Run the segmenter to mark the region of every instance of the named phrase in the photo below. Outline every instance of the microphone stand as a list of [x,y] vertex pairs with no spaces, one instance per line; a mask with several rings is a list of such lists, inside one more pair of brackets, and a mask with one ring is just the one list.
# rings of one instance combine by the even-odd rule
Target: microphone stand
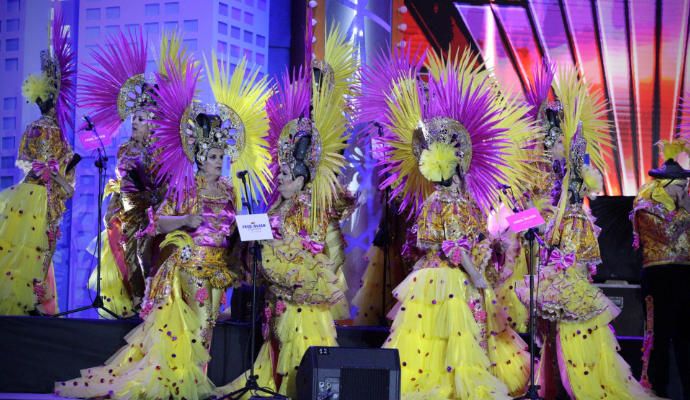
[[[529,319],[528,323],[529,327],[530,374],[529,375],[529,385],[525,394],[514,399],[519,400],[544,400],[539,394],[540,386],[536,384],[535,379],[536,354],[535,349],[536,323],[535,288],[534,276],[535,263],[538,267],[537,257],[539,252],[535,250],[535,240],[539,246],[544,246],[543,242],[538,236],[536,227],[532,227],[525,232],[524,237],[528,243],[527,259],[529,279]],[[503,187],[501,192],[511,201],[513,212],[519,212],[518,204],[511,187]],[[507,190],[510,190],[510,196],[508,196]]]
[[[391,237],[389,229],[390,218],[389,211],[390,207],[389,203],[390,199],[390,188],[386,187],[384,194],[384,204],[383,227],[385,233],[387,233],[383,245],[383,264],[381,298],[381,312],[379,322],[381,326],[387,326],[388,322],[386,316],[387,279],[390,275],[390,253],[389,255]],[[380,139],[383,135],[383,128],[379,123],[375,123],[377,130],[377,134]]]
[[120,319],[121,317],[106,307],[101,296],[101,270],[102,266],[101,253],[102,244],[101,233],[103,229],[102,212],[102,198],[104,193],[105,187],[107,164],[108,159],[101,139],[97,132],[94,124],[86,116],[85,118],[88,125],[85,129],[93,132],[99,142],[100,146],[97,150],[98,156],[94,164],[98,168],[99,174],[98,184],[97,209],[98,216],[97,219],[97,235],[96,240],[97,262],[96,273],[97,277],[96,284],[96,295],[92,304],[53,315],[55,317],[59,317],[91,309],[99,309],[104,311],[116,319]]
[[[258,377],[255,373],[254,365],[255,361],[255,343],[256,331],[257,309],[256,301],[257,293],[257,273],[258,263],[261,256],[259,241],[254,241],[252,248],[253,252],[252,265],[252,293],[251,312],[252,318],[251,322],[250,345],[250,372],[243,388],[239,389],[221,397],[217,400],[230,399],[240,399],[247,393],[253,393],[258,392],[266,394],[278,399],[283,399],[287,400],[288,398],[269,389],[259,386],[257,381]],[[242,181],[245,192],[248,200],[243,203],[247,208],[249,214],[253,214],[252,201],[246,176],[248,171],[241,171],[238,174]],[[259,396],[251,396],[254,398]]]
[[539,395],[540,386],[535,383],[535,375],[536,357],[535,346],[536,324],[535,290],[534,279],[534,266],[538,252],[534,251],[535,240],[537,236],[536,228],[531,228],[523,235],[528,242],[528,263],[529,285],[529,340],[530,362],[530,372],[528,389],[524,395],[515,399],[539,400],[544,400]]

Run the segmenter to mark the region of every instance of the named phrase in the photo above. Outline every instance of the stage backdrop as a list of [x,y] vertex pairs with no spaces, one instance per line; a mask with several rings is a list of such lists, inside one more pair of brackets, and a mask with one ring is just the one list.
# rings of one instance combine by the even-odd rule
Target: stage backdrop
[[[690,65],[687,52],[690,11],[690,0],[544,0],[444,1],[422,0],[321,0],[317,1],[263,0],[149,0],[142,2],[123,0],[61,0],[78,55],[79,74],[90,60],[90,52],[109,35],[119,31],[142,30],[151,47],[150,68],[154,67],[157,45],[161,32],[178,29],[184,36],[186,45],[198,58],[214,50],[229,57],[232,64],[244,55],[270,75],[283,71],[301,50],[302,38],[291,25],[291,21],[306,21],[295,14],[313,6],[317,55],[328,23],[337,22],[354,38],[360,49],[358,55],[364,64],[388,44],[418,48],[470,47],[479,53],[503,85],[521,94],[532,69],[546,57],[558,63],[577,65],[580,73],[598,90],[602,90],[610,104],[611,136],[617,147],[607,154],[606,191],[609,195],[634,195],[651,167],[658,164],[658,152],[652,143],[673,136],[681,116],[676,112],[680,93],[690,88]],[[7,188],[22,178],[14,163],[23,128],[40,114],[35,106],[22,101],[21,84],[28,74],[39,71],[39,53],[47,44],[47,28],[54,0],[0,0],[0,188]],[[96,234],[96,176],[93,153],[83,148],[75,132],[67,132],[75,147],[85,158],[77,169],[77,191],[64,218],[63,233],[55,257],[59,300],[62,311],[90,303],[92,294],[86,289],[86,281],[96,262],[86,250]],[[362,258],[370,243],[382,209],[368,144],[353,143],[346,154],[351,164],[346,176],[349,188],[362,194],[362,205],[344,229],[348,240],[348,282],[353,296],[366,263]],[[117,146],[129,136],[128,124],[106,147],[110,160],[109,176],[113,173]],[[210,98],[206,82],[202,86],[202,99]],[[83,110],[77,109],[74,119],[81,120]]]

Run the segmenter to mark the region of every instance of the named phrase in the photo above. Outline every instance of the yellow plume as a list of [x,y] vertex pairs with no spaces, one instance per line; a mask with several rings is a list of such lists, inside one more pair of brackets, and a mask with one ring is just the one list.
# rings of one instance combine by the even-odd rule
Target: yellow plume
[[338,175],[346,164],[343,154],[347,146],[351,125],[346,113],[351,109],[351,102],[358,93],[358,81],[357,76],[358,62],[352,41],[348,40],[336,24],[329,29],[326,40],[324,60],[332,69],[334,80],[332,88],[328,84],[316,85],[316,80],[312,78],[312,91],[313,117],[314,125],[320,136],[321,144],[321,156],[311,183],[312,195],[312,209],[317,211],[312,213],[312,224],[318,220],[322,211],[330,208],[337,193],[342,189],[338,180]]
[[451,145],[438,142],[431,144],[428,149],[423,150],[420,157],[419,167],[420,171],[424,177],[433,182],[441,182],[451,178],[454,174],[458,162],[454,147]]
[[593,90],[582,80],[577,78],[577,71],[571,66],[560,67],[557,76],[553,83],[554,93],[563,106],[564,120],[560,125],[563,132],[563,143],[566,155],[569,155],[571,141],[577,130],[579,122],[582,122],[582,134],[587,143],[587,152],[593,165],[601,171],[605,171],[606,167],[603,155],[604,148],[612,148],[613,144],[610,134],[610,126],[607,114],[607,106],[602,93]]
[[39,74],[30,74],[22,85],[22,94],[28,101],[32,103],[36,102],[39,97],[44,101],[48,99],[51,93],[55,94],[55,88],[51,86],[49,78],[43,73]]
[[272,177],[269,167],[271,157],[268,148],[267,138],[269,126],[265,105],[272,92],[266,76],[258,80],[259,68],[249,69],[244,57],[232,73],[229,58],[220,62],[213,51],[210,67],[205,57],[204,61],[210,85],[216,101],[232,109],[239,116],[244,127],[244,145],[239,149],[239,153],[236,159],[231,160],[231,176],[236,198],[236,204],[241,204],[242,197],[247,197],[240,179],[236,177],[236,172],[246,170],[252,183],[249,188],[253,200],[258,201],[257,192],[261,199],[265,201],[265,194],[268,190]]
[[182,37],[180,33],[176,31],[162,33],[159,53],[158,68],[158,72],[163,76],[167,75],[166,67],[165,64],[166,60],[171,60],[178,71],[182,71],[183,74],[187,72],[185,67],[189,62],[197,63],[197,61],[193,61],[191,55],[187,52],[187,48],[182,45]]
[[186,246],[193,246],[194,243],[192,237],[187,233],[183,231],[177,230],[167,234],[164,239],[159,246],[161,250],[170,245],[180,248],[180,249]]
[[688,153],[690,149],[687,143],[683,140],[676,140],[672,141],[662,140],[657,143],[662,150],[664,156],[664,160],[672,159],[676,160],[679,154],[684,153]]

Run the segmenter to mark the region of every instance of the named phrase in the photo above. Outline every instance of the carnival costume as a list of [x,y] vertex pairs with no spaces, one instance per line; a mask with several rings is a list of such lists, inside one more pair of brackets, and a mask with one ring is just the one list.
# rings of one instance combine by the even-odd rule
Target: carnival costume
[[400,353],[403,397],[425,399],[507,399],[523,390],[528,378],[528,356],[525,343],[507,324],[506,318],[496,306],[494,291],[489,287],[480,290],[476,285],[486,286],[485,269],[491,256],[486,227],[486,212],[497,203],[500,183],[523,187],[530,172],[524,144],[533,133],[525,119],[526,109],[513,99],[501,96],[488,72],[478,65],[477,58],[466,52],[460,56],[457,52],[445,60],[433,53],[426,63],[431,75],[427,86],[405,71],[389,74],[386,104],[379,106],[381,115],[386,115],[385,156],[381,162],[388,166],[389,176],[381,186],[391,186],[393,195],[402,195],[402,208],[416,217],[417,246],[426,252],[407,277],[392,293],[398,302],[389,315],[393,320],[391,332],[383,347],[397,348]]
[[60,233],[60,224],[66,208],[65,202],[72,197],[74,184],[73,153],[65,135],[66,130],[70,128],[74,106],[74,96],[75,58],[67,29],[63,25],[62,12],[57,7],[50,28],[50,50],[41,53],[41,74],[29,76],[22,88],[27,101],[36,103],[41,110],[42,117],[27,127],[20,143],[16,164],[25,174],[22,182],[7,189],[0,193],[0,315],[24,315],[35,312],[53,314],[58,312],[52,259]]
[[[667,396],[670,371],[671,352],[679,373],[684,399],[690,398],[690,326],[686,318],[679,317],[690,308],[690,294],[687,289],[687,283],[690,279],[690,205],[688,199],[688,183],[690,179],[690,170],[684,169],[675,160],[683,153],[688,154],[690,150],[689,142],[680,135],[671,142],[662,142],[665,162],[661,168],[650,170],[649,174],[654,179],[642,186],[637,196],[630,216],[634,227],[634,247],[641,248],[643,266],[642,285],[646,314],[646,324],[643,357],[642,382],[648,384],[658,395]],[[690,132],[690,124],[681,127],[681,133]]]
[[[634,399],[653,398],[633,377],[629,367],[616,351],[620,348],[609,324],[620,312],[590,280],[601,261],[597,239],[599,229],[583,205],[584,196],[592,197],[602,190],[602,178],[599,170],[603,169],[602,147],[609,145],[605,103],[600,95],[592,94],[588,85],[578,79],[575,69],[562,69],[553,83],[554,93],[559,103],[549,106],[542,102],[535,105],[539,110],[544,136],[541,146],[551,162],[550,181],[555,183],[551,191],[553,208],[553,213],[547,216],[548,223],[545,229],[546,248],[541,251],[536,300],[536,313],[541,320],[542,348],[538,377],[541,384],[541,394],[550,397],[557,393],[553,378],[558,377],[568,395],[574,399],[596,399],[601,398]],[[528,277],[517,289],[518,295],[525,305],[529,304]]]
[[[267,96],[265,78],[256,82],[256,72],[246,76],[243,62],[229,80],[227,104],[206,105],[196,102],[194,97],[200,69],[194,61],[181,66],[172,59],[165,60],[166,74],[157,74],[155,95],[153,151],[157,167],[156,183],[166,188],[166,201],[155,211],[149,210],[150,224],[142,233],[151,234],[169,232],[161,245],[162,252],[169,254],[158,268],[151,282],[142,309],[143,322],[125,337],[128,344],[116,353],[104,366],[83,370],[81,378],[56,384],[56,392],[63,396],[74,397],[109,396],[120,399],[203,399],[211,395],[214,387],[205,374],[211,342],[212,331],[226,289],[237,281],[239,261],[238,248],[232,242],[235,231],[235,208],[240,192],[234,188],[230,180],[221,178],[216,182],[207,182],[203,175],[194,173],[194,165],[203,166],[210,152],[219,150],[234,157],[232,169],[248,167],[237,162],[252,158],[251,175],[268,172],[268,157],[255,157],[265,139],[267,128],[263,102]],[[183,221],[191,215],[202,219],[195,228]]]
[[[259,385],[295,398],[297,393],[295,384],[297,369],[306,350],[311,346],[337,346],[334,318],[347,311],[344,282],[337,274],[344,261],[340,239],[339,222],[346,217],[351,208],[348,201],[343,201],[344,190],[336,177],[346,164],[342,153],[345,149],[350,124],[347,117],[348,97],[353,94],[354,75],[357,69],[352,46],[338,28],[332,28],[327,36],[325,60],[310,63],[320,74],[321,80],[312,80],[311,71],[301,71],[292,78],[286,73],[267,105],[270,121],[272,144],[277,146],[278,167],[294,181],[299,177],[304,178],[304,185],[293,197],[277,200],[268,212],[274,234],[274,240],[263,243],[261,273],[267,284],[267,305],[264,311],[264,343],[254,363]],[[218,392],[225,393],[242,388],[247,378],[245,373]],[[310,115],[310,98],[314,111]]]
[[[119,316],[132,316],[138,309],[145,292],[145,279],[149,273],[148,256],[150,249],[150,240],[149,236],[137,237],[136,233],[148,225],[147,208],[158,205],[160,196],[153,181],[152,157],[148,148],[149,137],[134,140],[134,125],[147,125],[152,116],[150,108],[153,103],[152,82],[145,78],[148,48],[141,33],[126,36],[121,32],[91,53],[96,65],[86,65],[87,70],[81,90],[84,106],[100,136],[109,137],[117,134],[123,122],[131,118],[133,127],[132,137],[119,147],[115,173],[116,179],[108,183],[105,196],[111,195],[106,216],[106,229],[102,232],[101,267],[101,296],[106,308]],[[89,280],[89,288],[95,289],[97,275],[94,269]],[[99,310],[101,317],[111,318],[109,314]]]

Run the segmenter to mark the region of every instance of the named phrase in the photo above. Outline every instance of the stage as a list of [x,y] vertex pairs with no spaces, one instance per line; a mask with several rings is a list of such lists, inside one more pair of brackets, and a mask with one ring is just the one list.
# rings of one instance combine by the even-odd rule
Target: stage
[[[101,364],[125,343],[123,337],[138,323],[138,319],[123,320],[63,319],[44,317],[0,317],[0,352],[5,362],[0,363],[0,399],[52,398],[46,396],[26,397],[28,393],[51,393],[55,381],[70,379],[78,376],[81,369]],[[215,384],[222,385],[232,380],[248,368],[250,327],[248,323],[220,322],[215,326],[208,375]],[[352,327],[340,326],[338,330],[338,341],[342,347],[378,347],[383,343],[388,333],[387,327]],[[641,364],[640,359],[641,337],[619,337],[622,355],[631,366],[635,377],[639,378]],[[10,393],[26,393],[21,396]]]

